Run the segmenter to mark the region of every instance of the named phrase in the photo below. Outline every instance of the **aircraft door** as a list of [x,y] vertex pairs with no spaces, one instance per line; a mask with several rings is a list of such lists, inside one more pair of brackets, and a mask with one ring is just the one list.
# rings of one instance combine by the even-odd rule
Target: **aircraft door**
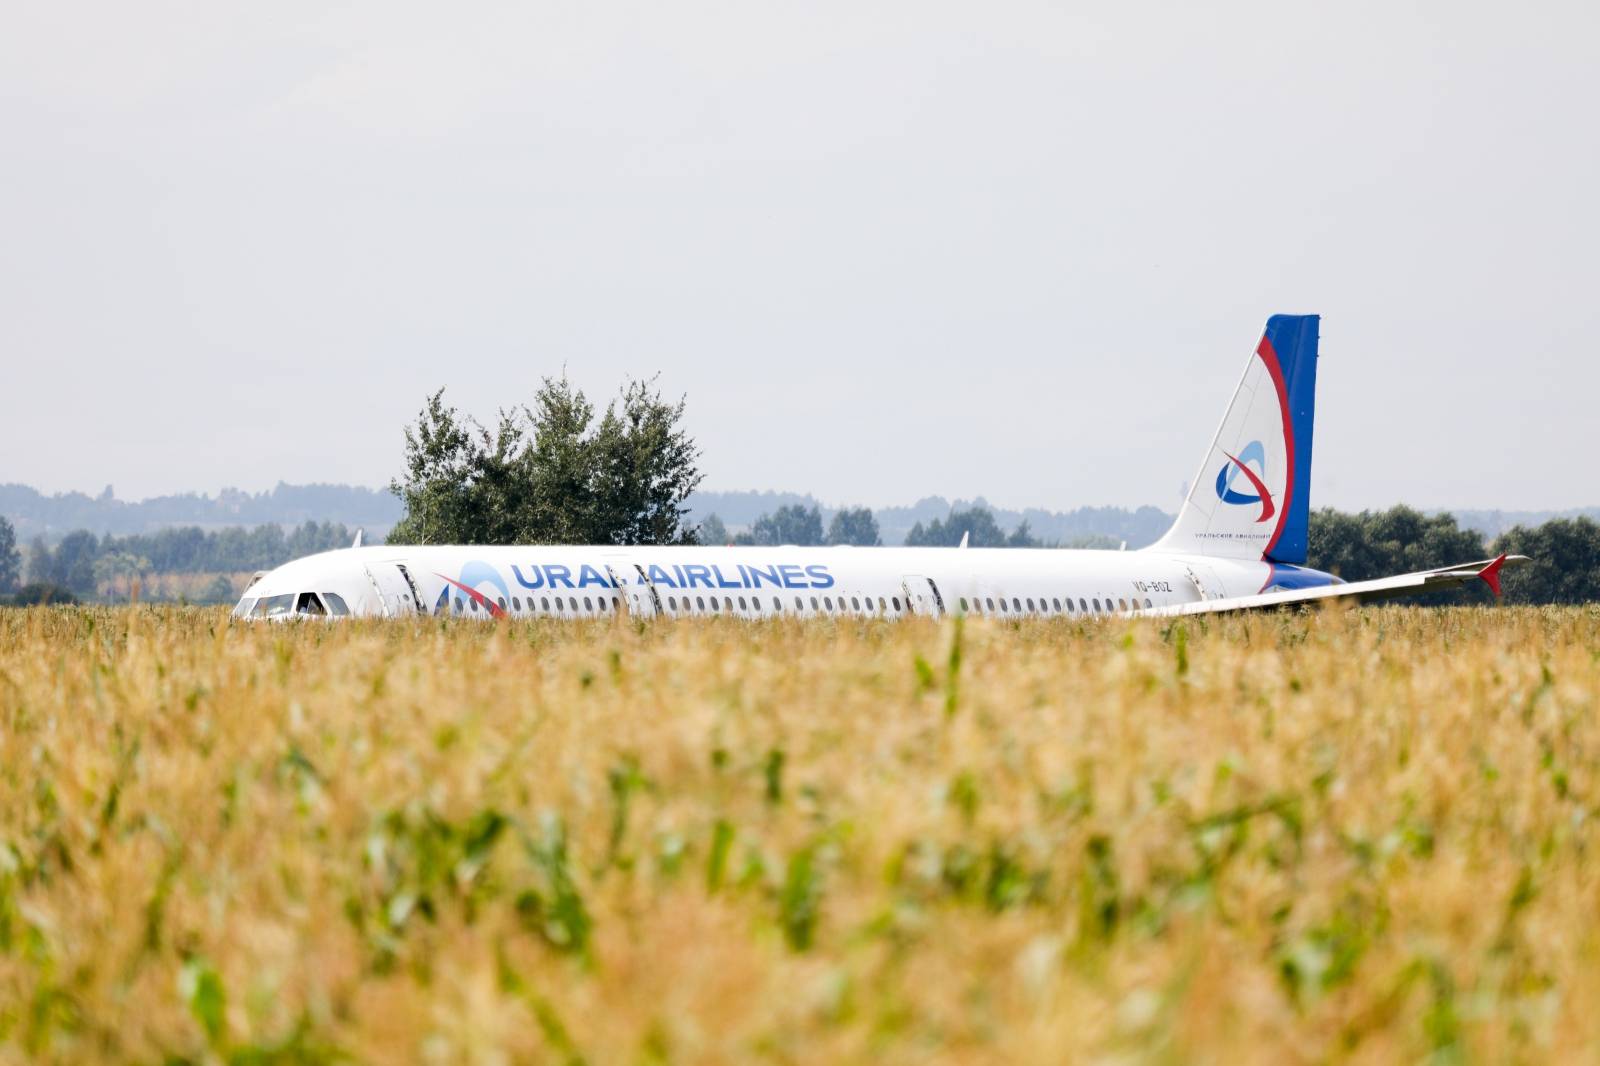
[[404,565],[395,561],[387,561],[368,564],[365,569],[373,588],[379,611],[385,617],[399,617],[416,614],[421,608],[414,584]]
[[936,617],[945,613],[945,606],[938,586],[932,579],[921,575],[904,575],[902,584],[909,613]]
[[1212,567],[1198,562],[1186,562],[1183,569],[1198,593],[1197,599],[1204,600],[1220,598],[1226,595]]
[[659,597],[653,586],[648,582],[644,570],[636,564],[630,564],[625,556],[617,555],[609,558],[606,565],[607,575],[622,597],[628,612],[636,617],[653,617],[661,612]]

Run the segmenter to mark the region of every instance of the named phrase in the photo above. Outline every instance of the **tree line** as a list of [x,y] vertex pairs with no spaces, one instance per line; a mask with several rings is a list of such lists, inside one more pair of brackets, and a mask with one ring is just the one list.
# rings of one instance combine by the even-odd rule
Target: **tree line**
[[[746,531],[731,534],[717,514],[711,514],[696,527],[700,543],[719,545],[838,545],[877,546],[883,544],[878,517],[867,507],[846,508],[834,513],[825,530],[819,506],[785,505],[758,517]],[[1050,544],[1033,534],[1026,518],[1008,532],[988,508],[976,506],[952,509],[946,517],[916,522],[908,532],[903,544],[913,547],[958,547],[965,537],[970,547],[1035,548],[1041,547],[1118,548],[1120,541],[1104,536],[1077,537],[1065,544]]]
[[[1519,604],[1572,604],[1600,602],[1600,524],[1587,517],[1553,519],[1535,527],[1515,526],[1489,541],[1478,530],[1462,528],[1452,514],[1426,515],[1402,504],[1384,511],[1348,513],[1325,508],[1311,513],[1308,532],[1308,565],[1353,582],[1485,559],[1502,553],[1528,556],[1531,562],[1507,571],[1503,580],[1504,602]],[[1415,603],[1464,602],[1461,592],[1412,598]],[[1475,582],[1467,596],[1485,600],[1491,594]]]
[[[1531,563],[1505,574],[1505,602],[1527,604],[1600,602],[1600,524],[1588,518],[1555,519],[1531,528],[1517,526],[1489,542],[1477,531],[1460,527],[1451,514],[1429,515],[1401,505],[1387,510],[1350,513],[1323,508],[1310,514],[1307,565],[1353,582],[1483,559],[1502,553],[1529,555]],[[205,531],[190,527],[122,537],[73,532],[52,548],[36,538],[23,557],[10,524],[0,516],[0,595],[26,594],[28,602],[93,597],[98,589],[117,579],[156,573],[232,573],[268,569],[300,556],[348,546],[354,536],[343,524],[307,522],[288,532],[275,525]],[[690,537],[709,545],[880,545],[881,539],[873,512],[866,507],[842,509],[825,524],[819,508],[789,505],[761,517],[747,530],[731,536],[715,514],[680,532],[677,543]],[[910,545],[956,547],[965,533],[972,547],[1041,547],[1023,523],[1008,532],[986,511],[971,508],[914,528]],[[1462,593],[1452,591],[1412,602],[1462,602]],[[1469,590],[1468,596],[1487,597],[1485,590]]]
[[758,518],[747,531],[731,535],[717,514],[708,515],[696,528],[697,541],[709,545],[771,546],[784,545],[811,546],[826,545],[879,546],[882,541],[877,521],[869,508],[846,508],[835,512],[825,527],[819,506],[784,505]]
[[[445,402],[442,388],[427,398],[413,425],[405,427],[403,473],[389,485],[405,512],[387,539],[392,544],[633,544],[881,545],[879,518],[865,507],[840,509],[825,525],[818,505],[787,504],[757,518],[748,529],[732,535],[715,513],[692,523],[686,501],[701,481],[699,449],[684,427],[685,401],[664,399],[652,380],[628,381],[602,410],[564,378],[545,378],[531,404],[500,412],[489,428]],[[1537,526],[1516,526],[1489,541],[1448,514],[1432,516],[1401,506],[1352,514],[1324,509],[1310,515],[1308,565],[1354,581],[1468,562],[1504,552],[1532,556],[1533,562],[1506,575],[1505,595],[1513,603],[1600,602],[1600,524],[1586,517],[1554,519]],[[120,537],[73,532],[52,549],[36,538],[24,566],[12,526],[0,518],[0,593],[16,595],[23,576],[37,587],[86,596],[119,577],[152,572],[235,572],[271,568],[295,557],[346,545],[352,540],[346,526],[309,521],[286,534],[277,524],[206,532],[193,527]],[[1007,531],[987,507],[973,506],[915,523],[906,536],[906,545],[985,548],[1118,547],[1106,536],[1064,545],[1043,545],[1025,518]]]
[[290,528],[308,521],[334,520],[373,531],[387,530],[401,515],[400,503],[384,488],[325,484],[279,484],[269,491],[248,492],[226,487],[214,495],[187,493],[150,497],[136,502],[117,498],[111,485],[97,495],[74,492],[47,494],[25,485],[0,482],[0,513],[12,523],[17,539],[24,544],[40,533],[52,539],[62,531],[85,529],[122,536],[167,528],[194,526],[204,529],[275,524]]
[[171,528],[144,534],[99,537],[85,529],[69,533],[52,547],[35,537],[24,554],[17,547],[14,527],[0,516],[0,595],[21,596],[28,602],[93,598],[102,587],[161,573],[233,573],[269,569],[301,556],[351,545],[354,534],[342,524],[308,521],[286,532],[280,525],[272,524],[207,531],[196,527]]
[[[1505,603],[1531,604],[1600,602],[1600,524],[1587,517],[1553,519],[1534,527],[1516,526],[1492,539],[1459,525],[1451,514],[1429,515],[1403,505],[1384,510],[1350,513],[1324,508],[1309,515],[1308,566],[1354,582],[1487,559],[1501,553],[1527,555],[1532,562],[1507,572],[1503,584]],[[697,528],[700,540],[710,545],[881,545],[876,518],[869,508],[838,511],[826,529],[817,506],[785,505],[757,519],[749,530],[730,535],[718,516],[710,515]],[[906,539],[907,546],[956,547],[966,535],[969,547],[1072,547],[1117,548],[1107,537],[1092,543],[1045,545],[1030,533],[1026,520],[1007,532],[986,509],[954,510],[946,519],[917,524]],[[1450,591],[1409,599],[1416,604],[1463,602],[1462,592]],[[1481,599],[1490,595],[1487,588],[1470,588],[1466,596]]]

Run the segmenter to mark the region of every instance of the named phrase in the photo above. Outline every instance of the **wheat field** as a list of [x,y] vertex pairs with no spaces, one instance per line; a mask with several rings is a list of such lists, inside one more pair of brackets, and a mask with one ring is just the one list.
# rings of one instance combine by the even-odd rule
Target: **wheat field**
[[1550,1061],[1600,1054],[1600,722],[1600,609],[1387,608],[1186,622],[778,621],[238,624],[217,609],[44,609],[0,612],[0,1059],[21,1062],[1225,1062]]

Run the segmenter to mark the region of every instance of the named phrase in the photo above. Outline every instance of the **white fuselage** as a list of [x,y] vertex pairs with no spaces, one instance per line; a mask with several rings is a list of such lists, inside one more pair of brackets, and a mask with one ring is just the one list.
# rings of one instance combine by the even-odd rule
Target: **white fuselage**
[[396,617],[421,613],[479,617],[577,617],[606,615],[622,610],[638,616],[731,615],[745,617],[970,613],[999,616],[1120,614],[1216,598],[1254,594],[1291,572],[1300,580],[1323,581],[1327,576],[1272,564],[1145,551],[1016,549],[797,547],[746,547],[398,546],[350,548],[295,560],[261,577],[246,593],[236,613],[260,618],[322,613]]
[[1272,315],[1171,527],[1153,547],[1131,552],[1042,549],[778,547],[452,546],[356,547],[295,560],[253,581],[234,613],[251,618],[283,619],[312,615],[584,618],[627,613],[638,618],[727,615],[749,618],[829,615],[886,616],[962,614],[996,617],[1142,615],[1172,617],[1345,600],[1353,602],[1451,587],[1481,579],[1498,594],[1500,568],[1526,560],[1515,555],[1346,584],[1334,576],[1298,565],[1308,554],[1313,420],[1320,320],[1317,315]]

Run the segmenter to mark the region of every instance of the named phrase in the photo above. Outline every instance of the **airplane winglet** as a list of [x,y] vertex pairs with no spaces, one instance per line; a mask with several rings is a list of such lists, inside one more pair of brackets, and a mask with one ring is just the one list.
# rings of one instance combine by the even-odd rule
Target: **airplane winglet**
[[969,546],[970,530],[963,533],[962,538],[958,547],[964,549]]
[[351,547],[354,548],[359,548],[363,546],[364,536],[364,527],[362,528],[358,528]]
[[1497,598],[1501,596],[1501,586],[1500,571],[1506,562],[1507,554],[1503,553],[1482,568],[1476,576],[1487,584]]

